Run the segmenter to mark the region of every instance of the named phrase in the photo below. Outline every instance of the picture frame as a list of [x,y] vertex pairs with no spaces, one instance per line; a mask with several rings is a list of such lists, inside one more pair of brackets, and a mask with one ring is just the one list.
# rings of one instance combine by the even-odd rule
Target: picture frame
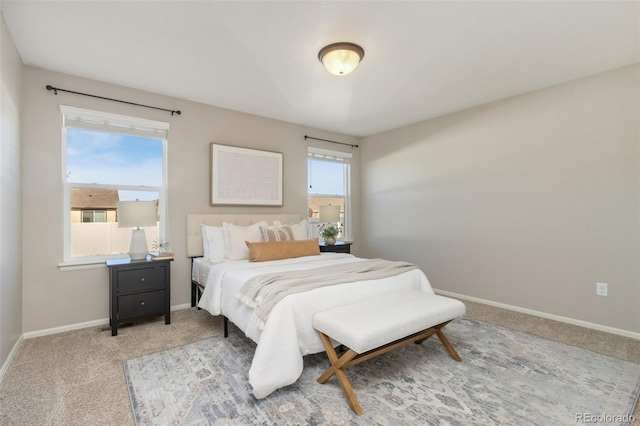
[[211,169],[210,178],[210,202],[211,206],[228,205],[283,206],[283,153],[231,146],[211,143],[210,152]]

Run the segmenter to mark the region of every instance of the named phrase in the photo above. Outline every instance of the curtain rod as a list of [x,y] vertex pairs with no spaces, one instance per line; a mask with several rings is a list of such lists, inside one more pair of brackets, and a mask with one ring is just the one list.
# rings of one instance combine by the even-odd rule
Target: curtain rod
[[356,144],[351,144],[340,142],[325,139],[317,138],[305,135],[304,137],[305,141],[307,139],[311,139],[328,142],[338,144],[349,146],[352,148],[357,148],[360,146]]
[[68,90],[54,87],[50,85],[46,85],[46,89],[50,91],[53,90],[56,96],[58,91],[66,92],[74,94],[96,98],[106,100],[123,103],[131,105],[137,106],[170,112],[173,117],[174,114],[181,115],[181,111],[177,110],[173,110],[162,108],[126,101],[105,97],[90,94]]

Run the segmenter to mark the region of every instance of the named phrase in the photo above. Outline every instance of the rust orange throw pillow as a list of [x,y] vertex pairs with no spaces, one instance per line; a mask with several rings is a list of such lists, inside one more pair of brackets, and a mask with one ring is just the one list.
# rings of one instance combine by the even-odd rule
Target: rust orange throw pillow
[[256,262],[294,258],[305,256],[316,255],[320,255],[319,247],[317,238],[308,240],[288,241],[254,242],[246,242],[249,252],[249,261]]

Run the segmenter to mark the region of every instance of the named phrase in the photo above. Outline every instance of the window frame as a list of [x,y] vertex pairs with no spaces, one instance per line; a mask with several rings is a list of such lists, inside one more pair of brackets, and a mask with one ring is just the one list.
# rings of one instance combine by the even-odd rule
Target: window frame
[[[351,184],[351,166],[352,154],[347,152],[337,151],[309,146],[307,148],[307,169],[309,166],[309,160],[323,161],[342,164],[344,167],[344,178],[343,182],[344,192],[344,202],[343,231],[338,240],[341,241],[353,242],[352,223],[352,207]],[[309,204],[309,181],[307,181],[307,207]],[[318,228],[318,221],[316,218],[310,219],[310,223],[315,223]],[[311,233],[316,237],[318,233],[317,228]]]
[[[61,105],[62,153],[63,215],[63,259],[59,267],[96,264],[102,264],[108,259],[127,258],[127,253],[93,256],[71,256],[71,188],[111,189],[116,190],[158,192],[158,210],[159,216],[158,233],[160,241],[165,241],[168,233],[167,173],[168,167],[168,137],[169,123],[78,108]],[[150,138],[162,141],[162,186],[100,184],[72,183],[67,181],[67,128],[72,128],[107,133]],[[76,119],[75,125],[67,126],[65,120],[68,114]],[[84,117],[88,120],[88,125],[84,126],[80,123]],[[100,128],[99,120],[103,120],[107,123]]]

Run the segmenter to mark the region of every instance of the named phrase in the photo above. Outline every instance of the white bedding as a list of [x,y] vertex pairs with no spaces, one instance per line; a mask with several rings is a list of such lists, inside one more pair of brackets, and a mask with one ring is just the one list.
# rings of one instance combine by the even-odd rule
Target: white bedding
[[202,286],[205,287],[207,282],[209,271],[216,264],[201,257],[199,258],[194,258],[192,266],[192,280],[198,283]]
[[412,289],[434,293],[423,271],[415,269],[396,276],[377,280],[362,281],[319,288],[308,292],[288,295],[273,308],[262,331],[252,319],[252,309],[237,300],[236,293],[246,280],[256,275],[284,270],[299,270],[330,266],[336,263],[355,262],[363,260],[348,254],[322,253],[321,255],[273,261],[251,263],[247,260],[229,261],[217,264],[201,265],[208,269],[206,285],[198,306],[215,315],[224,315],[256,342],[257,346],[249,373],[249,380],[256,398],[263,398],[277,389],[293,383],[299,378],[303,368],[303,355],[325,351],[312,323],[312,318],[315,313],[355,302],[390,291]]

